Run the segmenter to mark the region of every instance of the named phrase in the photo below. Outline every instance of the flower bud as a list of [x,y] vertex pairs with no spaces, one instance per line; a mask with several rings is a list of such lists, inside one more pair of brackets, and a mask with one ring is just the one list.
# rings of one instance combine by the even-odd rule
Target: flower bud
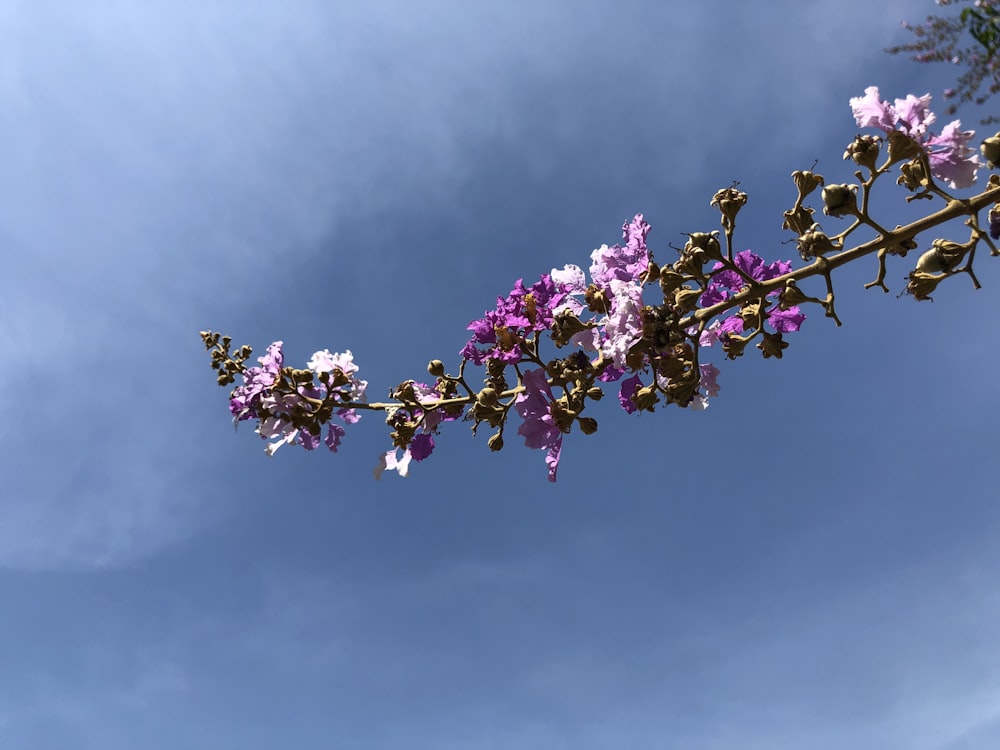
[[793,306],[800,305],[807,302],[815,302],[815,298],[808,297],[797,285],[794,279],[788,279],[782,292],[779,305],[779,309],[786,310]]
[[694,289],[684,286],[675,291],[674,299],[676,309],[682,314],[690,312],[696,308],[698,300],[702,294],[702,290],[698,289]]
[[727,232],[731,232],[735,225],[735,218],[740,209],[747,203],[748,195],[744,192],[737,190],[734,186],[717,191],[711,200],[710,205],[717,206],[722,214],[721,222]]
[[665,296],[672,293],[683,284],[684,275],[672,269],[665,268],[660,271],[659,281],[660,287]]
[[994,135],[984,140],[980,147],[981,152],[986,160],[989,168],[996,169],[1000,163],[1000,131]]
[[632,396],[632,400],[639,411],[653,411],[656,404],[659,400],[654,384],[650,384],[635,391]]
[[784,220],[782,228],[790,230],[800,235],[806,232],[812,227],[817,226],[813,220],[814,209],[800,205],[795,206],[797,207],[784,212]]
[[660,268],[658,264],[651,260],[648,263],[646,271],[640,276],[640,281],[643,283],[649,283],[658,280],[660,275]]
[[824,178],[810,171],[805,171],[797,170],[791,174],[799,194],[799,203],[803,200],[818,187],[825,184]]
[[718,260],[722,260],[721,246],[718,240],[718,231],[714,231],[709,233],[703,233],[699,232],[688,235],[689,239],[683,250],[684,254],[699,254],[703,256],[700,262],[704,263],[706,259]]
[[748,339],[732,334],[724,337],[720,337],[720,341],[728,359],[735,359],[741,356],[744,352],[745,347],[748,342]]
[[922,161],[917,158],[904,164],[900,168],[901,175],[897,179],[897,184],[906,187],[908,190],[915,191],[926,187],[929,183],[928,177]]
[[965,254],[965,247],[952,241],[937,239],[932,244],[932,248],[921,255],[915,268],[917,272],[927,274],[950,273]]
[[604,290],[600,289],[593,284],[588,286],[585,292],[584,298],[590,311],[599,314],[607,314],[610,310],[610,303]]
[[504,445],[501,431],[489,437],[487,444],[491,451],[501,451]]
[[860,166],[867,167],[873,174],[876,170],[876,164],[880,150],[881,138],[873,135],[858,135],[853,142],[849,144],[843,155],[843,159],[850,159]]
[[427,370],[430,375],[436,377],[443,377],[445,373],[443,361],[436,359],[430,361],[427,367]]
[[763,340],[755,346],[762,351],[764,358],[774,357],[781,360],[783,350],[789,346],[788,342],[784,342],[781,333],[773,333],[763,332]]
[[596,419],[589,417],[581,417],[577,419],[581,432],[588,435],[595,433],[599,427]]
[[835,243],[820,229],[819,224],[813,224],[811,229],[800,235],[797,241],[797,244],[800,256],[803,260],[810,260],[831,251],[839,250],[842,246]]
[[921,146],[915,140],[899,130],[893,130],[888,132],[887,136],[888,140],[888,154],[891,163],[917,158],[922,152]]
[[595,386],[587,389],[587,397],[592,400],[597,401],[601,400],[604,396],[604,391],[600,388]]
[[590,327],[579,320],[579,319],[571,310],[567,309],[554,316],[551,327],[551,334],[553,341],[557,347],[565,346],[575,334],[588,330]]
[[552,402],[549,406],[549,411],[556,425],[560,431],[567,434],[571,431],[573,422],[577,417],[577,413],[569,406],[565,397],[563,397]]
[[840,184],[833,184],[824,188],[822,192],[822,199],[824,203],[824,213],[831,216],[838,217],[857,213],[857,201],[856,194],[858,189],[856,185]]
[[917,301],[932,300],[930,293],[934,291],[938,284],[947,276],[923,273],[918,271],[912,271],[908,277],[908,282],[905,292],[913,296]]

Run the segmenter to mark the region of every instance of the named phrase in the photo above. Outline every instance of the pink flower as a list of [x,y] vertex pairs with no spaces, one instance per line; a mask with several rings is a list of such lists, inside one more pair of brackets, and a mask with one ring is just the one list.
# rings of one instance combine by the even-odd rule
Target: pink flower
[[938,136],[930,132],[927,127],[936,121],[936,116],[929,109],[931,98],[929,94],[919,97],[910,94],[904,99],[896,99],[893,107],[880,99],[878,87],[867,87],[864,96],[849,99],[858,126],[878,128],[888,133],[897,130],[906,134],[918,142],[927,154],[932,174],[953,188],[968,188],[975,182],[977,169],[981,163],[975,151],[968,146],[968,142],[974,135],[974,131],[961,131],[959,119],[949,123]]

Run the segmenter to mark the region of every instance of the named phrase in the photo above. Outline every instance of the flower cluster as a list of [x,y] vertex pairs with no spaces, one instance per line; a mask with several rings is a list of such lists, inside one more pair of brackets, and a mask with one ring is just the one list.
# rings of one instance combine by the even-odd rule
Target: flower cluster
[[[781,335],[798,331],[806,317],[797,305],[788,305],[784,299],[784,290],[774,290],[756,302],[742,307],[739,313],[716,321],[701,334],[700,344],[708,347],[719,341],[731,359],[738,356],[746,342],[739,336],[749,327],[761,328],[764,322],[774,330],[763,332],[768,345],[763,351],[765,357],[774,356],[781,359],[781,352],[787,345]],[[702,306],[709,307],[729,299],[756,282],[764,282],[792,272],[791,262],[785,261],[776,261],[769,264],[749,249],[736,254],[734,261],[735,269],[726,269],[723,263],[716,263],[712,271],[716,272],[700,300]]]
[[440,424],[458,419],[462,415],[463,407],[439,408],[441,402],[455,396],[454,382],[446,379],[441,379],[434,385],[408,380],[395,389],[392,396],[401,402],[401,406],[387,409],[386,424],[393,428],[391,435],[394,447],[382,454],[374,470],[374,477],[379,480],[385,470],[396,471],[400,476],[407,477],[411,461],[421,462],[430,456],[436,445],[434,437]]
[[529,288],[525,288],[521,278],[516,282],[514,288],[506,298],[498,297],[495,310],[486,312],[483,318],[474,321],[467,326],[474,334],[462,350],[462,357],[480,366],[489,359],[508,364],[519,362],[523,354],[522,347],[528,339],[536,333],[549,329],[552,324],[554,306],[559,304],[566,295],[559,291],[549,275],[544,275]]
[[[864,96],[850,99],[850,104],[859,127],[881,129],[892,137],[893,133],[901,133],[920,146],[926,154],[933,174],[953,188],[968,188],[975,182],[977,170],[982,165],[975,151],[967,145],[974,135],[974,131],[961,131],[961,120],[954,120],[944,127],[939,135],[932,133],[928,127],[936,121],[936,116],[929,108],[931,97],[928,93],[920,98],[910,94],[904,99],[896,99],[893,106],[880,99],[878,86],[867,87]],[[890,149],[894,146],[890,139]]]
[[231,395],[229,407],[235,423],[254,418],[258,420],[256,431],[263,439],[271,441],[265,450],[271,456],[283,445],[297,443],[307,450],[314,450],[321,443],[322,425],[327,425],[326,434],[322,441],[332,452],[336,452],[345,433],[344,425],[333,421],[334,416],[344,424],[355,424],[361,419],[355,408],[337,405],[364,401],[367,382],[356,377],[358,370],[351,352],[335,353],[325,350],[314,353],[304,371],[284,367],[283,342],[277,341],[269,346],[265,355],[258,359],[260,367],[248,367],[243,372],[244,384],[234,389]]

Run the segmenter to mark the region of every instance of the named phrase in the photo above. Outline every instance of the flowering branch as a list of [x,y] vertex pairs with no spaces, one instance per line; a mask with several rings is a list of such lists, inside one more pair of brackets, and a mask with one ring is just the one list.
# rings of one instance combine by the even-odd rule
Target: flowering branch
[[[253,419],[270,455],[287,443],[314,450],[321,442],[336,453],[349,425],[359,422],[362,410],[383,412],[393,446],[380,456],[374,475],[393,470],[405,477],[412,463],[428,459],[444,422],[471,421],[474,435],[484,423],[490,430],[489,449],[502,450],[508,421],[519,419],[517,433],[529,448],[545,450],[549,481],[555,481],[564,437],[576,427],[585,434],[597,432],[598,422],[584,410],[614,387],[619,405],[629,414],[667,404],[702,410],[719,391],[717,367],[702,361],[700,351],[718,344],[729,360],[741,356],[752,341],[764,357],[780,359],[789,345],[784,336],[801,330],[807,305],[818,305],[837,325],[833,271],[870,254],[877,256],[877,277],[865,287],[889,290],[885,283],[888,256],[904,257],[918,246],[917,235],[964,216],[970,234],[965,241],[933,238],[908,275],[905,293],[926,301],[943,280],[964,273],[980,288],[973,266],[976,248],[983,242],[993,256],[1000,253],[992,241],[1000,236],[1000,178],[993,174],[982,193],[960,199],[948,191],[971,187],[982,162],[968,145],[974,133],[961,130],[957,119],[935,135],[929,95],[884,102],[875,86],[850,102],[858,126],[879,129],[882,135],[857,135],[843,155],[857,165],[856,184],[830,184],[811,170],[791,174],[798,194],[782,225],[793,234],[803,264],[795,269],[790,261],[767,262],[751,250],[733,252],[737,217],[749,197],[735,185],[717,191],[710,202],[721,214],[725,250],[716,231],[690,233],[672,262],[658,265],[646,241],[651,227],[640,213],[623,225],[623,244],[593,250],[589,274],[572,264],[553,270],[528,287],[519,279],[509,294],[467,327],[473,334],[463,348],[457,374],[449,374],[439,359],[426,368],[434,383],[405,380],[390,391],[388,402],[370,402],[351,352],[317,351],[302,370],[283,365],[282,342],[273,342],[255,366],[247,366],[252,350],[246,345],[233,352],[230,338],[210,331],[200,333],[221,386],[243,381],[230,394],[230,411],[236,423]],[[916,221],[889,229],[870,214],[870,199],[875,183],[898,167],[897,184],[909,192],[906,201],[941,200],[945,205]],[[819,187],[824,216],[852,221],[841,233],[826,234],[805,202]],[[1000,132],[982,143],[981,150],[990,169],[1000,164]],[[823,277],[826,296],[808,296],[798,285],[812,277]],[[874,230],[874,238],[849,246],[847,240],[859,229]],[[483,368],[481,385],[466,378],[469,364]],[[986,230],[978,215],[989,208]]]

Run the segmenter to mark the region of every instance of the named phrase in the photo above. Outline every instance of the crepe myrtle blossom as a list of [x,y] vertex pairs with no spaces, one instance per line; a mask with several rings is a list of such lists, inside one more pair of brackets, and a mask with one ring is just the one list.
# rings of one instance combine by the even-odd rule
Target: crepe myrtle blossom
[[[719,395],[720,387],[716,381],[720,371],[712,363],[699,364],[700,379],[699,388],[687,406],[696,411],[701,411],[708,408],[710,398]],[[622,380],[618,397],[619,404],[626,413],[632,414],[639,410],[633,398],[637,391],[644,386],[639,373],[636,373],[630,377]],[[661,376],[656,376],[661,387],[666,388],[670,380]]]
[[[736,271],[729,269],[723,271],[724,264],[718,261],[712,269],[715,273],[700,299],[700,304],[706,308],[730,298],[748,284],[746,279]],[[749,249],[736,254],[733,260],[736,267],[748,277],[756,281],[767,281],[791,272],[791,261],[776,261],[766,264],[762,258]],[[777,290],[768,295],[766,299],[774,304],[766,313],[766,321],[777,333],[788,333],[798,331],[806,317],[797,305],[783,309],[779,306],[781,290]],[[700,342],[701,346],[710,346],[726,335],[743,333],[745,321],[738,315],[732,315],[720,321],[715,321],[701,335]]]
[[928,127],[936,121],[936,116],[929,108],[931,97],[928,93],[920,98],[910,94],[904,99],[896,99],[893,105],[881,100],[878,87],[872,86],[865,89],[864,96],[849,99],[857,125],[864,128],[878,128],[885,132],[900,131],[914,139],[923,149],[927,155],[932,173],[954,189],[970,187],[975,181],[977,170],[981,163],[975,151],[967,145],[975,131],[960,131],[961,121],[956,119],[944,127],[939,135],[932,133]]
[[[455,421],[461,417],[460,413],[447,412],[441,409],[430,409],[425,411],[408,405],[394,409],[386,415],[386,423],[393,427],[400,423],[413,422],[420,423],[421,433],[414,435],[400,457],[398,448],[394,448],[379,456],[379,462],[374,469],[375,478],[380,479],[385,470],[396,471],[400,476],[407,477],[411,461],[421,462],[431,455],[436,445],[434,437],[441,423]],[[429,404],[438,401],[446,395],[435,386],[419,382],[410,382],[416,401],[421,404]]]
[[613,280],[637,284],[640,276],[648,269],[649,257],[646,241],[650,226],[643,218],[643,214],[636,214],[631,221],[623,224],[623,232],[624,246],[618,245],[611,246],[603,245],[591,254],[592,263],[590,269],[591,280],[598,289],[610,291]]
[[282,341],[277,341],[269,345],[264,356],[257,358],[260,366],[248,368],[243,371],[244,385],[235,388],[230,399],[229,407],[235,423],[255,417],[263,396],[270,394],[270,389],[278,379],[283,365]]
[[[626,354],[641,337],[641,311],[643,307],[641,276],[647,271],[650,258],[646,242],[650,227],[641,214],[636,214],[631,221],[623,224],[624,245],[603,245],[591,252],[592,263],[589,270],[593,288],[603,295],[607,305],[607,314],[597,320],[598,326],[574,335],[569,341],[591,351],[599,351],[619,369],[624,368]],[[588,288],[583,270],[579,266],[567,264],[563,269],[553,269],[550,276],[565,295],[554,310],[555,315],[567,309],[579,317],[587,309],[578,297],[587,293]]]
[[553,311],[564,299],[566,294],[558,288],[549,274],[544,274],[530,288],[526,288],[520,278],[506,298],[498,297],[495,310],[486,312],[482,318],[473,321],[466,327],[474,333],[461,351],[462,357],[480,366],[489,359],[495,359],[508,364],[519,362],[522,354],[521,343],[534,332],[544,331],[552,327]]
[[[345,434],[344,426],[331,420],[327,423],[325,436],[295,427],[290,414],[311,411],[311,403],[325,399],[328,392],[325,384],[299,384],[294,394],[273,389],[280,381],[284,361],[282,349],[283,342],[277,341],[269,346],[265,355],[257,359],[261,366],[249,368],[243,372],[244,384],[234,389],[230,402],[230,409],[236,423],[252,418],[258,418],[257,433],[265,440],[272,440],[264,450],[271,456],[283,445],[296,443],[308,450],[315,450],[322,442],[333,452],[337,451]],[[364,400],[367,382],[356,377],[358,369],[349,350],[343,353],[332,353],[327,349],[314,354],[306,367],[317,375],[338,370],[348,378],[348,383],[335,387],[335,398],[355,402]],[[361,419],[355,409],[342,408],[334,411],[332,416],[340,419],[343,424],[355,424]]]
[[380,455],[379,462],[374,468],[373,473],[376,480],[380,480],[385,470],[395,471],[402,477],[408,476],[409,468],[412,461],[420,462],[429,456],[435,446],[435,441],[430,433],[415,435],[400,457],[398,448],[393,448]]
[[525,390],[516,397],[514,406],[523,421],[518,430],[518,434],[524,437],[526,447],[534,449],[543,449],[547,451],[545,460],[548,468],[548,481],[555,482],[561,450],[563,434],[557,425],[550,408],[554,399],[544,369],[527,370],[522,377]]

